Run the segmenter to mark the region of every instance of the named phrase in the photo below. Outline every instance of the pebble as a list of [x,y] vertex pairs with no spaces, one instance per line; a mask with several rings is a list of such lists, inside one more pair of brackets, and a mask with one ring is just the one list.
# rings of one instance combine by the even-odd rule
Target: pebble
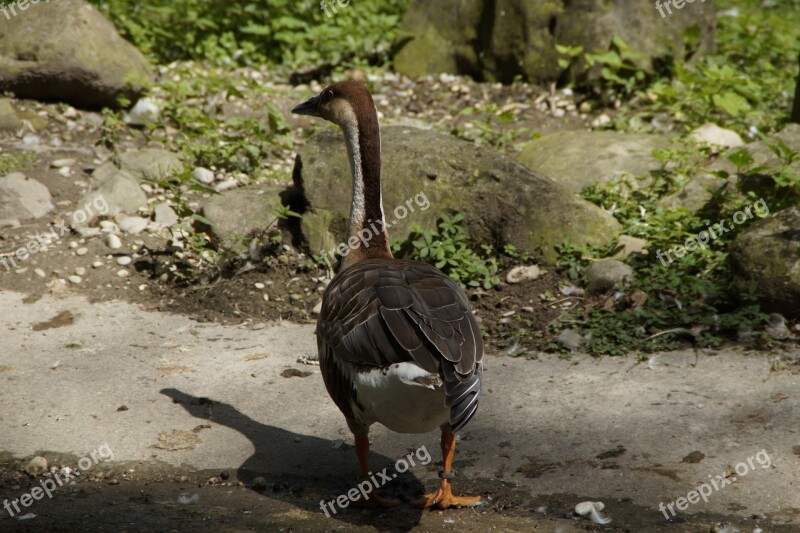
[[50,166],[54,168],[61,168],[74,166],[76,162],[74,159],[57,159],[51,163],[50,162]]
[[263,289],[266,287],[264,283],[258,282],[257,281],[254,285],[256,289],[262,290]]
[[558,336],[556,340],[561,345],[570,350],[574,352],[581,346],[583,339],[581,335],[577,332],[573,330],[569,329],[564,329]]
[[102,220],[99,224],[102,231],[108,233],[115,233],[119,231],[118,227],[113,221],[107,220]]
[[78,248],[75,253],[79,256],[83,256],[87,254],[88,253],[88,249],[85,247],[80,247],[82,248]]
[[312,311],[311,311],[313,315],[319,315],[321,312],[322,305],[322,301],[320,300],[312,309]]
[[38,276],[45,279],[46,275],[45,271],[40,268],[36,268],[35,270],[34,268],[34,273]]
[[202,167],[196,167],[192,172],[192,177],[198,181],[205,184],[211,184],[215,179],[214,173],[210,170],[206,168]]
[[79,276],[83,276],[85,275],[87,270],[86,269],[85,267],[76,267],[75,270],[75,274]]
[[46,458],[41,456],[34,456],[25,468],[26,473],[30,475],[39,475],[47,471],[48,467],[48,462]]
[[126,278],[131,274],[125,269],[121,269],[117,271],[116,275],[121,278]]
[[58,169],[58,173],[62,176],[64,177],[68,177],[71,173],[71,171],[70,167],[62,167]]
[[256,476],[252,481],[252,490],[262,491],[267,488],[267,484],[265,478],[261,476]]
[[129,125],[142,126],[157,122],[159,118],[161,110],[155,100],[149,97],[145,97],[138,100],[131,110],[123,117],[124,122]]
[[267,302],[269,301],[269,295],[265,293],[264,292],[263,297],[264,301]]
[[125,266],[130,265],[132,261],[131,257],[127,256],[122,256],[116,259],[117,264],[121,266]]
[[82,278],[80,276],[76,275],[72,275],[68,277],[69,282],[73,283],[74,284],[79,284],[82,282]]
[[179,219],[178,215],[175,212],[167,203],[162,203],[157,205],[154,210],[155,222],[166,227],[170,227],[178,223]]
[[92,268],[98,268],[102,267],[104,263],[103,262],[98,260],[99,261],[94,261],[92,264]]
[[513,268],[509,271],[506,277],[507,284],[516,284],[537,279],[540,275],[540,270],[538,266],[534,265],[525,266],[521,265]]
[[118,224],[119,228],[123,231],[129,233],[134,233],[132,234],[140,233],[146,229],[148,225],[149,221],[143,217],[133,216],[129,216],[122,219]]
[[122,241],[118,236],[113,234],[109,234],[106,239],[106,243],[109,248],[114,249],[118,249],[122,247]]
[[239,181],[233,178],[230,178],[218,184],[214,189],[218,192],[223,192],[235,188],[239,186]]

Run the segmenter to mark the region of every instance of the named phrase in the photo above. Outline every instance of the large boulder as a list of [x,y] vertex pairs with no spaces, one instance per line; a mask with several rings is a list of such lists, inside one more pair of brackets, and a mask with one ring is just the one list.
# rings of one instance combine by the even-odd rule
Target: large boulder
[[[415,224],[425,229],[434,229],[439,214],[461,212],[465,217],[465,227],[474,245],[486,244],[498,247],[509,243],[524,251],[539,251],[546,262],[556,259],[554,247],[567,239],[579,244],[605,245],[611,241],[620,228],[615,219],[598,207],[580,199],[548,177],[535,173],[512,159],[493,150],[435,132],[403,126],[391,126],[383,129],[382,143],[383,195],[384,208],[392,239],[406,240]],[[326,242],[319,234],[319,225],[327,223],[331,233],[340,241],[345,235],[352,193],[350,167],[341,133],[335,130],[326,130],[312,137],[300,151],[295,171],[295,184],[303,191],[311,211],[322,210],[331,214],[315,219],[316,242]]]
[[781,211],[763,220],[756,222],[742,232],[732,244],[730,255],[732,269],[737,285],[741,291],[748,291],[751,285],[755,285],[755,293],[766,311],[783,313],[788,316],[800,317],[800,207],[796,206]]
[[59,0],[51,2],[23,2],[10,3],[6,8],[13,17],[11,21],[0,24],[0,91],[10,91],[22,98],[66,102],[78,107],[87,108],[113,107],[117,105],[119,96],[134,99],[153,78],[149,63],[140,52],[118,35],[112,23],[84,0]]
[[577,130],[558,132],[546,135],[522,145],[521,151],[515,158],[533,170],[551,177],[563,187],[574,193],[578,193],[587,186],[605,183],[617,176],[624,174],[649,178],[651,171],[660,168],[661,164],[653,155],[653,151],[658,148],[666,148],[670,146],[669,138],[661,135],[645,134],[627,134],[610,131],[590,131]]
[[[659,10],[650,2],[632,2],[628,0],[587,0],[580,2],[565,0],[530,1],[526,0],[414,0],[403,21],[400,34],[413,36],[398,52],[393,63],[399,71],[412,77],[443,72],[472,75],[480,79],[511,82],[518,74],[529,80],[557,80],[564,74],[555,45],[582,46],[585,52],[608,51],[613,35],[618,35],[634,50],[640,54],[639,67],[648,69],[654,59],[673,52],[684,31],[697,27],[701,49],[712,47],[716,22],[714,6],[712,0],[685,4],[682,9]],[[571,68],[573,76],[586,69],[586,65],[580,61]]]

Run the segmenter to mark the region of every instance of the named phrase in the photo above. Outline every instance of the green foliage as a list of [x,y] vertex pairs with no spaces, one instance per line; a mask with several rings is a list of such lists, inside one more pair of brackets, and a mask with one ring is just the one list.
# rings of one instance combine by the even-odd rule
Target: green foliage
[[515,128],[511,127],[518,118],[512,109],[504,108],[492,102],[472,106],[468,106],[459,111],[459,116],[470,117],[469,122],[459,126],[450,131],[451,135],[473,142],[478,145],[487,145],[502,151],[507,151],[513,148],[516,143],[538,137],[530,129],[525,127]]
[[585,54],[585,59],[590,67],[599,67],[602,81],[601,87],[609,92],[627,95],[642,84],[646,77],[645,72],[638,67],[636,63],[642,58],[642,54],[635,51],[619,37],[614,35],[609,50],[602,52]]
[[[410,238],[413,249],[411,259],[426,262],[435,266],[447,274],[463,287],[481,287],[488,289],[500,284],[497,259],[490,257],[482,257],[470,249],[467,242],[467,235],[461,224],[464,215],[458,214],[452,216],[442,215],[437,224],[437,231],[424,231],[416,225]],[[486,256],[492,250],[483,249]]]
[[716,34],[716,52],[694,61],[675,58],[673,67],[643,92],[653,102],[648,112],[667,112],[688,130],[708,120],[744,133],[751,131],[770,131],[780,126],[790,109],[800,49],[800,27],[797,16],[800,5],[798,0],[778,1],[773,8],[765,8],[759,0],[729,0],[721,3],[720,10],[734,8],[738,10],[738,16],[719,16]]
[[382,61],[386,59],[400,19],[410,0],[353,0],[344,7],[333,1],[336,11],[329,9],[331,16],[326,15],[318,0],[252,0],[244,2],[220,2],[209,0],[146,0],[139,2],[124,0],[90,0],[109,16],[124,36],[160,63],[191,59],[206,59],[219,64],[244,64],[268,62],[293,68],[325,64],[338,65],[344,62]]
[[[717,199],[698,214],[685,209],[664,207],[659,200],[681,188],[707,156],[708,148],[684,141],[671,149],[656,152],[663,163],[662,169],[653,173],[652,184],[646,186],[630,178],[622,177],[604,185],[587,188],[582,194],[584,198],[612,212],[623,226],[623,233],[647,240],[649,254],[632,256],[627,260],[635,269],[636,279],[625,293],[629,295],[639,290],[647,296],[644,305],[635,305],[625,298],[620,299],[609,309],[591,308],[582,327],[592,333],[587,349],[595,354],[623,354],[633,349],[650,350],[675,348],[689,337],[701,346],[716,345],[738,328],[757,328],[764,319],[753,294],[743,294],[733,286],[728,257],[729,244],[748,225],[731,223],[733,214],[753,205],[758,199],[755,193],[735,191]],[[582,271],[592,260],[609,255],[608,250],[588,249],[565,243],[559,250],[559,264],[573,280],[579,278]],[[729,231],[710,239],[706,245],[688,252],[682,257],[667,253],[723,220],[727,220]],[[735,150],[728,156],[745,176],[753,157]],[[678,328],[678,334],[649,339],[654,333]],[[784,152],[784,161],[794,160],[794,156]],[[756,211],[753,220],[762,215]],[[578,320],[568,316],[566,320]]]

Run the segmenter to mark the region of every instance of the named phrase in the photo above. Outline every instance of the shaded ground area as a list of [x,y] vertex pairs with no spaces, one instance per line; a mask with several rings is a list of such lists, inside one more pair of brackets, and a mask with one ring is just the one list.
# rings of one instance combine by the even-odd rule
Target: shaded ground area
[[[344,421],[326,394],[317,367],[305,361],[316,352],[312,325],[287,323],[200,324],[177,314],[149,311],[125,302],[95,302],[71,293],[23,301],[23,293],[2,292],[0,306],[14,312],[3,314],[4,348],[0,355],[0,499],[19,499],[44,479],[23,473],[33,455],[43,455],[57,472],[67,466],[82,473],[75,485],[63,488],[24,509],[37,516],[22,521],[2,513],[0,528],[5,531],[98,531],[102,530],[243,531],[409,530],[428,531],[708,531],[716,522],[729,522],[743,531],[797,531],[800,510],[797,425],[796,367],[771,372],[770,356],[732,350],[695,359],[692,351],[660,354],[646,364],[627,359],[559,358],[542,354],[535,362],[488,353],[485,397],[479,414],[462,433],[455,463],[457,492],[483,495],[487,505],[478,509],[420,512],[408,506],[378,514],[347,508],[328,520],[320,510],[320,501],[345,493],[357,483],[354,451]],[[440,459],[436,435],[398,435],[376,426],[371,433],[373,471],[392,466],[397,459],[424,447],[433,459],[388,482],[384,492],[407,500],[436,485]],[[668,504],[718,475],[730,481],[667,523],[658,506]],[[600,527],[570,512],[580,501],[602,501],[612,524]],[[105,445],[113,452],[113,461],[100,460],[81,472],[81,461]]]

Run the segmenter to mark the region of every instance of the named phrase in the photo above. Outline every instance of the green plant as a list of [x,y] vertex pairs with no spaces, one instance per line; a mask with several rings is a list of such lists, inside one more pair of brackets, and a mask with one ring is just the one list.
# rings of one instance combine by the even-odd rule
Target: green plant
[[[631,48],[621,37],[614,34],[609,49],[605,51],[585,54],[585,59],[589,67],[599,67],[602,82],[601,88],[611,93],[626,95],[630,94],[637,88],[642,86],[647,74],[637,64],[643,56]],[[573,49],[568,51],[574,53]]]
[[449,132],[455,136],[473,142],[478,145],[487,145],[505,151],[512,149],[517,142],[528,140],[539,136],[526,127],[514,128],[510,126],[517,120],[517,116],[512,109],[502,107],[493,102],[472,106],[468,106],[460,110],[458,116],[473,117],[467,122],[454,128]]
[[124,0],[91,0],[95,5],[111,18],[124,36],[157,61],[164,64],[177,60],[208,60],[218,64],[257,64],[267,62],[293,68],[327,64],[356,63],[368,61],[386,61],[400,19],[408,4],[408,0],[384,0],[354,1],[345,7],[338,6],[336,14],[327,15],[317,0],[250,0],[246,2],[216,2],[205,0],[145,0],[137,3]]
[[413,250],[411,255],[412,259],[432,264],[447,274],[463,287],[481,287],[489,289],[499,284],[500,280],[497,274],[499,267],[496,259],[487,255],[492,251],[484,248],[484,258],[469,248],[467,241],[467,234],[461,224],[464,218],[462,214],[457,214],[453,216],[442,215],[439,220],[435,231],[422,230],[419,226],[415,226],[410,239]]

